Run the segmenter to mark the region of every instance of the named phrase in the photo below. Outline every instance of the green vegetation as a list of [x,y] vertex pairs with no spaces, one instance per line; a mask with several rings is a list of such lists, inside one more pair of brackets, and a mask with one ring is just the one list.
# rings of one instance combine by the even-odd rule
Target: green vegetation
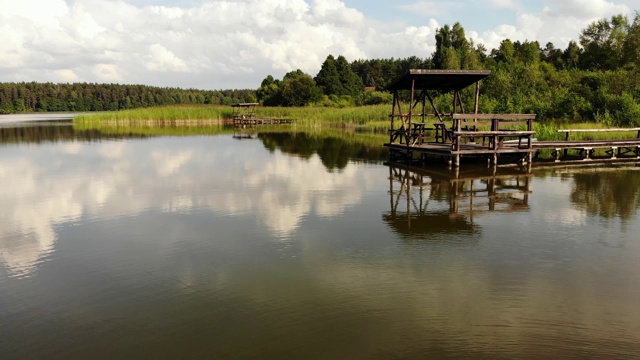
[[[338,128],[359,128],[374,131],[386,131],[389,125],[388,120],[389,107],[384,105],[338,108],[316,107],[259,107],[256,114],[258,118],[294,119],[297,126],[306,126],[315,127],[322,126]],[[189,122],[202,125],[206,123],[217,124],[222,124],[224,119],[230,119],[233,114],[231,107],[225,106],[168,106],[160,107],[128,110],[81,115],[74,119],[74,123],[86,126],[106,122],[112,125],[118,124],[123,125],[161,125],[168,122],[189,124]]]
[[164,106],[117,111],[87,114],[78,116],[74,119],[74,123],[93,123],[101,121],[119,122],[134,121],[160,121],[205,120],[214,120],[221,123],[223,119],[231,118],[233,114],[231,107],[227,106],[210,106],[200,105],[198,106]]
[[[95,129],[107,133],[127,132],[148,135],[206,135],[233,132],[223,127],[224,121],[232,116],[232,108],[224,106],[169,106],[162,107],[98,113],[79,116],[74,119],[75,126],[81,130]],[[340,133],[357,133],[362,136],[367,132],[380,143],[384,142],[389,125],[388,116],[390,109],[388,105],[335,108],[315,106],[299,107],[258,107],[257,116],[261,118],[294,119],[294,124],[286,127],[274,127],[278,131],[286,129],[308,133],[320,132],[324,134],[333,131],[336,136]],[[564,140],[565,134],[556,132],[559,129],[594,129],[611,127],[607,123],[543,122],[534,122],[537,140]],[[575,140],[610,139],[634,137],[636,132],[621,132],[573,133],[570,138]],[[270,132],[270,127],[261,127],[260,132]],[[436,122],[436,118],[428,118],[427,122]]]

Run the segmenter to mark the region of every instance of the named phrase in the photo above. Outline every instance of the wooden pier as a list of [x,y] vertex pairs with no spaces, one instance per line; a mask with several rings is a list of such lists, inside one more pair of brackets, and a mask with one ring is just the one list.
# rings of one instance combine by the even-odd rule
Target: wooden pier
[[[534,128],[535,114],[479,114],[478,108],[480,81],[490,75],[490,71],[460,70],[417,70],[413,69],[387,87],[394,95],[392,112],[390,116],[389,142],[383,145],[389,148],[391,162],[426,162],[429,156],[444,160],[458,168],[463,158],[485,159],[491,165],[506,164],[533,165],[603,163],[640,162],[640,128],[620,129],[594,129],[558,130],[566,134],[565,141],[536,141]],[[579,132],[637,132],[636,137],[616,140],[570,140],[570,134]],[[473,113],[465,113],[460,91],[475,84],[475,101]],[[432,99],[444,93],[453,93],[452,112],[446,113],[439,112]],[[550,158],[541,157],[543,150],[551,154]],[[433,112],[427,113],[427,101]],[[402,103],[408,99],[409,104]]]
[[233,116],[232,118],[234,126],[259,125],[267,125],[290,124],[294,121],[290,119],[258,118],[256,112],[257,106],[260,104],[256,103],[241,103],[237,104],[231,105],[233,109]]
[[[551,161],[555,164],[578,165],[605,163],[613,163],[640,162],[640,128],[612,128],[610,129],[574,129],[558,130],[558,132],[567,134],[564,141],[536,141],[531,145],[536,151],[535,163],[541,165],[549,164]],[[635,137],[631,137],[608,140],[570,140],[570,133],[602,133],[605,132],[613,132],[622,137],[622,133],[635,133]],[[542,150],[549,150],[551,157],[546,159],[539,156]]]

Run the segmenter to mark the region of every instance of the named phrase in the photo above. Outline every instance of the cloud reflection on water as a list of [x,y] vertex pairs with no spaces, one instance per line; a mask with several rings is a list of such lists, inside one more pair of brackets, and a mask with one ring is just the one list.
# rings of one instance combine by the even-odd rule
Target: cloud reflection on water
[[134,216],[146,211],[180,212],[207,211],[230,215],[253,215],[274,238],[289,238],[308,214],[327,217],[339,215],[349,206],[359,203],[368,183],[365,175],[357,169],[363,165],[350,164],[339,173],[327,171],[317,154],[306,160],[276,152],[270,155],[256,142],[249,146],[238,148],[234,156],[220,152],[225,146],[216,144],[227,139],[209,139],[195,143],[191,140],[179,139],[157,139],[153,141],[105,142],[97,144],[63,143],[10,151],[0,158],[0,180],[4,185],[0,190],[1,213],[0,228],[0,258],[12,275],[27,275],[33,272],[41,260],[53,250],[57,237],[55,227],[83,218],[91,220]]

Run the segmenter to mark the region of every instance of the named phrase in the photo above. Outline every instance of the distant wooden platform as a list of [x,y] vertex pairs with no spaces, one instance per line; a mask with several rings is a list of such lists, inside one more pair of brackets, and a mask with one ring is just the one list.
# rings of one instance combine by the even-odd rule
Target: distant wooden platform
[[249,118],[240,117],[232,119],[234,125],[270,125],[285,124],[289,124],[293,123],[293,119],[275,119],[263,118],[265,119],[257,118]]
[[231,119],[225,122],[226,124],[238,126],[253,125],[268,125],[287,124],[291,124],[294,120],[287,119],[259,118],[256,114],[259,103],[241,103],[230,105],[233,109],[233,115]]

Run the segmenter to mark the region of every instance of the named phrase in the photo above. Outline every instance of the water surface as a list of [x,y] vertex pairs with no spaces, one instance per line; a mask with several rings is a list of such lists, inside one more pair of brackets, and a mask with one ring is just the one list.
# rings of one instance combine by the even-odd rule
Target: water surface
[[39,126],[0,130],[0,350],[0,359],[55,358],[307,358],[311,359],[424,358],[598,358],[637,359],[640,355],[640,218],[640,174],[635,167],[539,170],[530,175],[499,168],[497,172],[464,170],[458,175],[437,166],[424,171],[386,166],[382,147],[358,142],[352,135],[341,137],[286,132],[264,133],[240,141],[231,135],[152,137],[132,134],[110,135],[62,126]]

